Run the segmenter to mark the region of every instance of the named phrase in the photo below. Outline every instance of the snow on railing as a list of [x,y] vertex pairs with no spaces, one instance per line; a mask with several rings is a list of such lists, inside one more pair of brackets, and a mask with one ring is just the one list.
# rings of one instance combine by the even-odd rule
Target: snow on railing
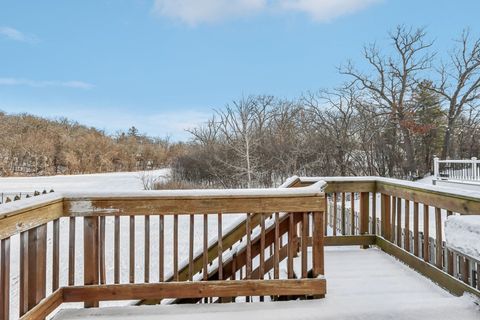
[[475,157],[473,157],[469,160],[440,160],[437,156],[434,159],[434,173],[433,182],[435,185],[436,181],[447,181],[463,183],[474,182],[480,183],[480,161]]

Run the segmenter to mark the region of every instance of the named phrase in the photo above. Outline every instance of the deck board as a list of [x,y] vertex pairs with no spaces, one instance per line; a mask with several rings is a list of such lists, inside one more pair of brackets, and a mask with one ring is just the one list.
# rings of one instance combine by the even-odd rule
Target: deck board
[[469,297],[458,298],[451,295],[426,278],[417,273],[388,255],[375,248],[362,250],[357,247],[330,247],[326,249],[325,263],[327,283],[327,294],[325,299],[304,301],[197,305],[163,306],[117,307],[96,309],[64,310],[55,316],[55,320],[94,319],[98,320],[167,319],[231,319],[321,319],[425,319],[480,319],[480,311]]

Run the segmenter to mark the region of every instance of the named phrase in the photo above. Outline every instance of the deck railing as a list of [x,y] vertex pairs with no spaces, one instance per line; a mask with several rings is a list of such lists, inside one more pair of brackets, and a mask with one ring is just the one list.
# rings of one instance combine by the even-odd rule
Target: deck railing
[[480,215],[480,194],[472,193],[463,193],[459,190],[425,185],[399,180],[375,177],[328,177],[310,178],[298,178],[294,185],[305,186],[320,180],[328,182],[325,190],[327,215],[325,245],[376,245],[386,252],[393,255],[451,292],[458,295],[468,292],[480,296],[480,262],[459,252],[455,252],[446,246],[444,232],[444,223],[449,215]]
[[440,181],[447,181],[463,183],[467,183],[471,182],[476,183],[480,183],[480,161],[475,157],[473,157],[469,160],[441,160],[435,156],[434,161],[434,171],[433,182]]
[[[174,191],[153,191],[134,194],[46,195],[42,199],[24,200],[0,207],[0,318],[43,319],[66,302],[83,302],[85,307],[98,306],[100,301],[121,300],[203,299],[230,299],[237,297],[294,297],[322,297],[326,291],[323,256],[324,204],[323,184],[319,183],[312,187],[294,189]],[[225,219],[231,222],[239,218],[243,223],[232,229],[225,229]]]

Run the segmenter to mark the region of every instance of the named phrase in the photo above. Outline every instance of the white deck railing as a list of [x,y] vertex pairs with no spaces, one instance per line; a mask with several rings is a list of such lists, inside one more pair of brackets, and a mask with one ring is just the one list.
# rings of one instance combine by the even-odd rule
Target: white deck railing
[[433,182],[440,181],[447,181],[465,183],[471,182],[475,182],[480,183],[480,161],[475,157],[473,157],[469,160],[440,160],[437,156],[434,159],[434,173]]

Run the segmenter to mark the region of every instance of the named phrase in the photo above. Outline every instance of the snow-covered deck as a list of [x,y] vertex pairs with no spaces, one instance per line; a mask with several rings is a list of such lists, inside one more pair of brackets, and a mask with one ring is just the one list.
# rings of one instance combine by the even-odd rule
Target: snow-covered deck
[[97,309],[88,309],[64,310],[55,316],[54,320],[95,319],[101,320],[112,319],[116,320],[145,319],[220,319],[224,320],[247,319],[371,319],[460,319],[466,320],[480,319],[480,309],[469,296],[457,298],[445,291],[429,280],[388,255],[375,248],[362,250],[357,247],[326,247],[325,252],[325,271],[327,279],[327,294],[325,299],[301,301],[252,303],[187,305],[124,307],[116,307]]

